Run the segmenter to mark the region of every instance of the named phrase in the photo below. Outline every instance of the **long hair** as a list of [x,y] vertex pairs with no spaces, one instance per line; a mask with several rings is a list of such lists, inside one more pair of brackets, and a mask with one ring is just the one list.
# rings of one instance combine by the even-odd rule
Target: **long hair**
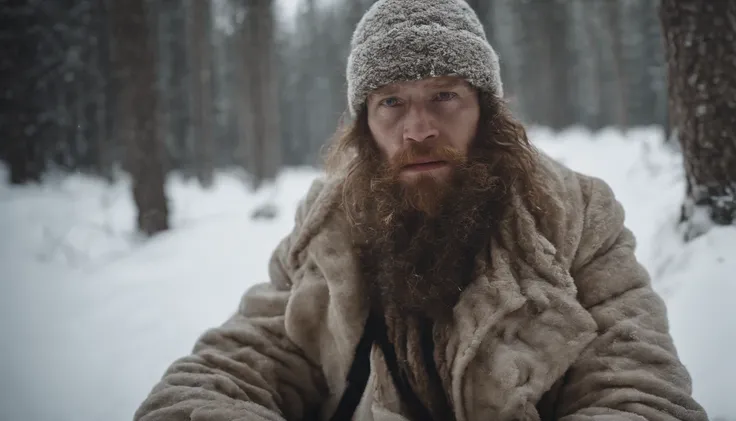
[[[485,92],[479,92],[480,115],[476,137],[471,148],[478,154],[484,154],[484,162],[491,166],[491,172],[497,176],[503,192],[510,193],[513,188],[535,215],[541,211],[538,205],[543,193],[543,187],[538,170],[539,153],[531,143],[523,126],[511,113],[509,108],[503,100]],[[382,158],[377,145],[372,136],[368,123],[367,109],[364,104],[354,120],[342,124],[326,151],[324,168],[329,175],[344,177],[341,205],[350,221],[354,221],[363,210],[369,198],[353,193],[361,191],[357,187],[364,184],[367,178],[376,177],[375,168]]]

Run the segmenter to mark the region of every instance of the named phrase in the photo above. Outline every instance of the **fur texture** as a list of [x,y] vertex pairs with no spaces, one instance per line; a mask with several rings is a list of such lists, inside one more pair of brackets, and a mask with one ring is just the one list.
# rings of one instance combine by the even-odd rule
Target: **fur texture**
[[[450,317],[461,291],[472,281],[473,258],[486,246],[490,233],[496,230],[503,210],[507,205],[510,187],[515,184],[543,186],[544,182],[536,177],[536,151],[531,146],[521,125],[512,117],[503,103],[489,96],[484,96],[478,131],[466,157],[446,145],[409,144],[408,152],[423,147],[429,149],[422,156],[429,155],[452,163],[453,172],[448,180],[438,181],[430,177],[425,177],[426,185],[406,187],[398,179],[398,169],[411,159],[398,158],[388,164],[372,139],[365,110],[342,136],[337,137],[330,151],[336,154],[356,157],[347,166],[340,209],[349,215],[353,225],[355,242],[361,246],[361,255],[368,263],[362,272],[373,297],[380,302],[390,319],[403,319],[411,312],[433,319]],[[344,153],[350,147],[357,150],[356,154]],[[340,178],[339,170],[333,174]],[[535,189],[522,189],[530,193]]]
[[463,0],[378,0],[366,13],[358,24],[353,34],[346,72],[348,85],[348,103],[352,117],[357,116],[368,94],[379,87],[401,81],[422,79],[427,77],[452,75],[461,77],[480,90],[503,98],[498,55],[487,41],[483,27],[472,8]]
[[[398,168],[411,161],[402,155],[388,163],[372,139],[364,109],[343,135],[337,137],[330,151],[335,153],[334,161],[346,155],[355,157],[346,165],[348,169],[343,185],[341,210],[350,213],[362,266],[360,274],[369,291],[373,306],[386,321],[389,340],[395,348],[399,370],[405,375],[421,402],[408,398],[407,409],[417,419],[425,419],[423,405],[439,420],[453,420],[442,384],[433,367],[442,358],[432,345],[439,342],[430,326],[436,320],[452,318],[454,307],[463,291],[472,281],[474,258],[488,246],[488,237],[497,230],[502,210],[506,208],[511,185],[525,185],[543,188],[545,183],[536,176],[537,153],[529,143],[522,126],[512,117],[503,103],[493,96],[482,94],[480,116],[477,133],[466,156],[446,145],[410,144],[406,155],[421,147],[429,149],[422,156],[429,155],[453,163],[453,172],[448,180],[438,181],[430,177],[425,178],[426,184],[407,188],[398,181]],[[535,189],[518,188],[530,197]],[[344,153],[351,148],[357,150],[355,154]]]
[[[705,412],[691,397],[691,379],[679,360],[668,330],[665,305],[651,287],[647,273],[634,256],[634,235],[623,225],[624,213],[609,187],[601,180],[578,174],[544,156],[539,164],[548,182],[548,193],[539,200],[546,217],[539,219],[516,191],[497,234],[488,239],[490,252],[476,256],[472,282],[463,292],[450,319],[435,324],[437,369],[458,421],[609,421],[707,421]],[[316,182],[298,211],[295,227],[275,252],[271,264],[271,282],[256,286],[246,293],[239,311],[223,326],[209,331],[199,340],[192,354],[175,362],[136,413],[137,421],[274,420],[328,419],[345,387],[345,378],[368,311],[368,301],[344,212],[340,212],[341,181],[338,177]],[[407,420],[378,349],[373,348],[370,381],[355,420]]]

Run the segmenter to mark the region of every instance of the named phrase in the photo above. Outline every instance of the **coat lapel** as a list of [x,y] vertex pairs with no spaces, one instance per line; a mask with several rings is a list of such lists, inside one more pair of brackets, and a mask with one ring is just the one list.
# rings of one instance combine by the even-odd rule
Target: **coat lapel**
[[449,364],[450,393],[458,421],[470,421],[492,419],[500,421],[522,420],[539,421],[535,406],[541,397],[577,358],[587,344],[595,337],[596,325],[592,317],[577,301],[575,284],[568,271],[558,260],[556,248],[536,228],[533,218],[517,199],[504,221],[499,235],[490,241],[490,252],[478,258],[475,281],[464,292],[455,310],[452,326],[446,326],[449,338],[446,342],[445,356]]
[[337,211],[337,200],[341,191],[340,179],[327,179],[310,191],[306,200],[314,203],[304,215],[296,215],[300,227],[289,249],[287,264],[294,278],[290,308],[307,308],[311,310],[310,317],[296,318],[292,326],[287,325],[287,332],[304,351],[321,366],[330,393],[322,408],[323,414],[329,417],[334,411],[345,389],[345,381],[368,314],[368,303],[362,284],[359,280],[359,265],[349,233],[349,226],[342,212]]

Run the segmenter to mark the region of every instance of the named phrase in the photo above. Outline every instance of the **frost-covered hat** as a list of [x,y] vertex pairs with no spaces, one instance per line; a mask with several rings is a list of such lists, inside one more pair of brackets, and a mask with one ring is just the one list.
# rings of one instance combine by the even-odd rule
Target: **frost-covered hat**
[[355,117],[370,92],[387,84],[438,76],[460,76],[480,90],[499,97],[503,96],[498,57],[486,38],[483,27],[474,11],[464,0],[379,0],[365,13],[353,33],[346,73],[348,85],[348,102],[351,115]]

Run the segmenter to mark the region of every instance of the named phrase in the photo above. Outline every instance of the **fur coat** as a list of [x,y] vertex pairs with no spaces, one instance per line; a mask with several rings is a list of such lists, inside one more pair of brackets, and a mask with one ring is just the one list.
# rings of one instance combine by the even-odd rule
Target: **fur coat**
[[[447,341],[441,345],[447,359],[436,364],[457,421],[706,421],[706,413],[691,396],[691,378],[679,360],[669,332],[665,303],[651,288],[649,275],[634,257],[635,238],[624,225],[624,212],[607,183],[575,172],[542,155],[540,164],[548,183],[548,193],[542,202],[546,218],[535,218],[520,199],[513,199],[498,235],[489,240],[488,252],[477,256],[474,280],[463,292],[445,329]],[[329,419],[345,387],[345,381],[368,311],[365,292],[357,277],[358,264],[348,234],[347,221],[336,205],[340,189],[340,180],[316,181],[297,211],[295,227],[274,252],[270,264],[270,282],[252,287],[243,297],[237,312],[226,323],[201,335],[191,354],[173,363],[135,414],[135,421],[260,421]],[[378,347],[373,347],[369,383],[354,420],[407,421]]]

